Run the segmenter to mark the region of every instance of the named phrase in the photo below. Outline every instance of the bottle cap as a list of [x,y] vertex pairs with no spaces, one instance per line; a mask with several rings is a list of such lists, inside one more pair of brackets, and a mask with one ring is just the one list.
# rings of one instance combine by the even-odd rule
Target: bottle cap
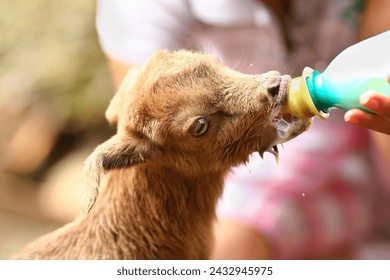
[[330,114],[323,111],[317,109],[311,97],[309,90],[307,86],[306,79],[311,76],[314,70],[306,66],[303,71],[302,76],[298,77],[292,79],[289,85],[287,100],[286,104],[284,108],[283,113],[289,113],[303,119],[307,119],[316,116],[322,119],[327,119]]

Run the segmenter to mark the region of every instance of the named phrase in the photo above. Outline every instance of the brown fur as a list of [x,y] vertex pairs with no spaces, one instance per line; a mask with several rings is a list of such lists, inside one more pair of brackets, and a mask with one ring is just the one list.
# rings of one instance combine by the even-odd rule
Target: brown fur
[[[73,222],[56,231],[45,236],[30,244],[14,257],[18,259],[208,259],[212,246],[212,224],[215,218],[216,203],[223,190],[223,179],[229,168],[247,161],[249,155],[257,150],[261,154],[273,146],[290,139],[304,131],[309,126],[309,121],[295,120],[287,136],[280,138],[272,120],[278,116],[285,101],[288,77],[273,71],[260,75],[245,75],[229,69],[211,56],[185,51],[170,53],[160,50],[142,68],[131,70],[107,109],[106,116],[111,123],[117,123],[117,134],[97,148],[86,161],[85,169],[90,191],[84,203],[83,213]],[[202,135],[202,124],[196,121],[201,117],[210,125]]]

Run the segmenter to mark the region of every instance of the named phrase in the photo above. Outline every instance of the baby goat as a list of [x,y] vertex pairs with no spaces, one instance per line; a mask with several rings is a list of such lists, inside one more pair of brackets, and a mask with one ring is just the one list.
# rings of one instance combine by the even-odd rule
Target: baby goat
[[258,152],[262,155],[266,150],[277,153],[276,145],[291,139],[304,131],[310,125],[308,120],[290,119],[289,129],[279,133],[274,121],[282,117],[281,111],[286,99],[287,86],[290,78],[273,71],[260,75],[246,75],[230,69],[211,56],[185,51],[172,52],[158,51],[143,67],[130,71],[109,106],[105,116],[112,123],[117,123],[117,134],[96,148],[86,161],[85,168],[89,190],[82,214],[75,221],[31,243],[13,257],[17,259],[208,259],[213,245],[213,229],[217,200],[222,195],[224,178],[230,167],[246,162],[251,153]]

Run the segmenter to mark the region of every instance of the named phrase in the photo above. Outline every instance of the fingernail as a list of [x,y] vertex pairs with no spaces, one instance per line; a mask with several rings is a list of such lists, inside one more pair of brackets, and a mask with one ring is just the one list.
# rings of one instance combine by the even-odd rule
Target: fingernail
[[366,101],[364,105],[369,108],[374,110],[378,109],[380,105],[379,102],[374,99],[370,99]]
[[350,111],[347,111],[344,116],[344,120],[347,122],[354,122],[354,120],[352,116],[354,114]]
[[378,109],[380,105],[378,101],[373,97],[372,98],[371,93],[366,93],[368,94],[363,94],[360,98],[360,100],[361,104],[369,108],[374,110]]

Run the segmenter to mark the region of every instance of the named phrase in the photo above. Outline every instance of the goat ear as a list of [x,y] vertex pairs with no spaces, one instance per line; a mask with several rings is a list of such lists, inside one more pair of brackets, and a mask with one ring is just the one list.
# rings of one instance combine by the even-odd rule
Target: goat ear
[[107,151],[102,154],[102,165],[103,169],[107,171],[107,170],[116,169],[127,167],[133,164],[142,163],[144,160],[144,156],[137,150],[137,146],[129,144],[124,146],[119,145],[112,150]]
[[108,170],[122,168],[130,166],[130,165],[144,162],[145,158],[144,152],[140,151],[140,145],[139,141],[127,136],[122,136],[118,134],[97,147],[94,151],[87,159],[84,166],[84,170],[87,180],[87,192],[82,201],[82,212],[86,214],[88,213],[95,203],[99,192],[102,178]]
[[118,118],[121,109],[126,100],[129,100],[132,93],[135,82],[139,72],[139,67],[134,67],[128,72],[121,84],[118,90],[111,100],[105,114],[106,118],[110,124],[115,124],[118,122]]

